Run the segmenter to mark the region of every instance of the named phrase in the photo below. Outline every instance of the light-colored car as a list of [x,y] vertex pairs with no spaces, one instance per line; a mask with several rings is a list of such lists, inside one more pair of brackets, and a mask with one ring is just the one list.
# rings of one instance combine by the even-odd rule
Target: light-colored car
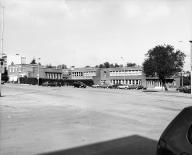
[[90,86],[93,88],[99,88],[101,86],[97,84]]
[[129,89],[129,86],[127,85],[120,85],[116,88],[121,89]]

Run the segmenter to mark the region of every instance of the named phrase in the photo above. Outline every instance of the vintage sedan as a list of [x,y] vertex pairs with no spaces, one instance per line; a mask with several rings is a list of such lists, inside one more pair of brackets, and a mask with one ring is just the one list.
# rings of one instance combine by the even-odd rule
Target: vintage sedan
[[157,146],[157,155],[192,155],[192,107],[187,107],[179,113],[179,115],[170,123],[161,136]]
[[87,86],[82,82],[78,81],[73,83],[74,89],[75,87],[78,88],[86,88]]

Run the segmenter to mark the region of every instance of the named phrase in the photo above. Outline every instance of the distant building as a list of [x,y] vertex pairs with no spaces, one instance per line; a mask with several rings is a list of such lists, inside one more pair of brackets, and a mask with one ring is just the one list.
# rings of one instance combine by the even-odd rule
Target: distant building
[[39,73],[39,78],[46,79],[62,79],[62,69],[50,68],[46,68],[43,66],[36,64],[13,64],[8,66],[8,71],[9,81],[12,82],[17,82],[20,77],[37,78]]
[[19,81],[17,80],[21,77],[37,77],[37,68],[38,68],[37,64],[11,64],[13,65],[9,65],[8,68],[8,72],[9,80],[10,82],[14,82]]
[[[14,82],[18,81],[19,77],[37,78],[39,72],[39,78],[44,79],[51,80],[49,79],[56,80],[66,79],[71,80],[93,80],[93,83],[101,85],[105,84],[110,85],[118,84],[131,85],[142,85],[149,88],[162,87],[162,84],[157,77],[146,77],[142,71],[142,67],[138,66],[132,67],[128,67],[106,68],[100,68],[90,67],[76,68],[74,67],[67,69],[48,68],[37,64],[11,64],[13,65],[9,65],[8,70],[9,81]],[[172,77],[174,78],[168,78],[167,81],[168,86],[173,87],[179,87],[180,85],[179,81],[177,77]]]

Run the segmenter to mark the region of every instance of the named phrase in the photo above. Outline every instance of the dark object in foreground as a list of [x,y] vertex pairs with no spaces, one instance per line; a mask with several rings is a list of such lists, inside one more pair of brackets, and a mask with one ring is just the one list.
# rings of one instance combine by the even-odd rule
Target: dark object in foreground
[[192,107],[188,107],[181,111],[177,117],[170,123],[161,136],[157,146],[157,155],[192,155]]
[[74,82],[73,85],[74,87],[81,88],[86,88],[86,86],[83,82],[77,81],[78,82]]
[[157,142],[153,140],[146,137],[141,136],[137,135],[130,135],[132,136],[123,137],[115,139],[110,139],[107,141],[103,141],[82,146],[72,148],[50,152],[38,154],[36,155],[154,155],[155,153],[156,146]]

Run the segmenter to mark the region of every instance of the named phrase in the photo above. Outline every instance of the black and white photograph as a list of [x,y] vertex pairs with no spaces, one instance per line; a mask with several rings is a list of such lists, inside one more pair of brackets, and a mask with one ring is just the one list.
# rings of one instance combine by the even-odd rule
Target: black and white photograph
[[192,72],[192,0],[0,0],[0,155],[192,155],[192,80],[191,76]]

